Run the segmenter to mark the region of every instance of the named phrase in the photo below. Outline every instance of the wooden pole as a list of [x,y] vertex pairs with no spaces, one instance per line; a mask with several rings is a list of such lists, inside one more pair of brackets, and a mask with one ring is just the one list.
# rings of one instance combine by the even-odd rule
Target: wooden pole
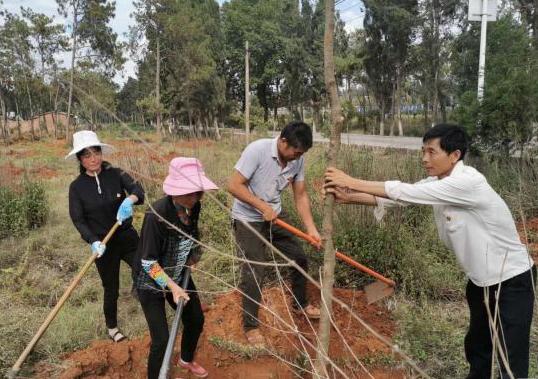
[[160,62],[161,58],[160,57],[160,38],[158,35],[156,42],[157,42],[156,51],[156,65],[155,80],[156,102],[156,129],[158,137],[158,141],[161,141],[163,135],[161,125],[161,116],[160,93]]
[[245,123],[246,142],[248,145],[250,138],[250,96],[249,73],[249,51],[248,40],[245,43],[245,115],[244,113]]
[[[49,314],[25,349],[9,372],[7,373],[6,377],[11,379],[15,378],[25,360],[44,333],[64,304],[67,299],[76,287],[91,265],[96,259],[97,255],[92,254],[66,290],[58,302]],[[107,243],[113,235],[120,224],[116,222],[102,241],[103,245]]]
[[75,65],[77,44],[78,22],[78,9],[76,6],[73,11],[73,43],[71,60],[70,83],[69,87],[68,104],[67,116],[66,127],[66,140],[70,145],[72,136],[71,137],[70,128],[71,112],[74,76]]

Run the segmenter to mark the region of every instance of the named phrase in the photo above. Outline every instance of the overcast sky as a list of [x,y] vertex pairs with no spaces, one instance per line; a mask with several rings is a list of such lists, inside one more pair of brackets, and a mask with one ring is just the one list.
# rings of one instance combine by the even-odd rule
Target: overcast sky
[[[66,20],[57,13],[57,4],[55,0],[4,0],[3,8],[13,13],[19,13],[21,6],[31,8],[34,12],[43,13],[54,18],[57,23],[67,24]],[[341,17],[346,23],[346,29],[349,31],[358,28],[362,28],[363,18],[364,13],[363,9],[362,0],[343,0],[337,6]],[[128,32],[129,25],[133,24],[134,20],[130,18],[130,14],[134,11],[133,0],[116,0],[116,7],[115,18],[111,21],[111,25],[114,30],[122,40],[126,40],[125,34]],[[115,81],[121,84],[127,80],[128,76],[135,76],[135,65],[133,61],[128,60],[125,65],[123,71],[116,76]],[[69,53],[63,57],[64,63],[69,61]],[[221,4],[226,0],[216,0]]]

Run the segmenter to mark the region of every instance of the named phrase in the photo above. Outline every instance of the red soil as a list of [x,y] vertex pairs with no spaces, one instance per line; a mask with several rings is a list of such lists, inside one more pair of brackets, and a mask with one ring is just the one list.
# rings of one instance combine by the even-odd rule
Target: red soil
[[[315,359],[315,351],[310,347],[303,347],[298,337],[300,333],[315,346],[316,342],[314,331],[319,327],[317,320],[310,326],[308,321],[301,316],[289,315],[284,299],[288,298],[277,288],[271,288],[264,291],[264,304],[280,317],[276,317],[267,310],[260,310],[261,330],[267,340],[269,353],[262,353],[250,359],[236,350],[222,347],[230,343],[240,349],[248,344],[242,332],[241,321],[240,296],[235,291],[219,296],[213,306],[209,307],[205,315],[206,321],[198,349],[197,360],[208,369],[212,378],[276,378],[289,379],[299,377],[292,372],[292,365],[301,365],[301,352],[306,351]],[[34,378],[43,378],[58,377],[62,379],[89,378],[144,378],[146,374],[146,363],[150,340],[147,334],[142,338],[116,344],[109,341],[94,341],[89,348],[66,355],[63,370],[42,364],[38,366]],[[341,333],[341,337],[332,327],[330,346],[330,355],[346,373],[351,378],[366,378],[367,376],[344,343],[344,339],[358,359],[362,362],[390,355],[390,349],[367,331],[340,306],[334,304],[332,316]],[[335,289],[335,296],[352,308],[354,312],[383,336],[390,338],[394,332],[394,323],[390,315],[384,308],[376,305],[367,305],[364,292],[341,289]],[[375,378],[404,378],[403,371],[395,368],[386,368],[367,365],[370,372]],[[310,287],[309,291],[314,303],[319,302],[319,293]],[[184,378],[190,377],[174,367],[174,373]],[[271,354],[276,354],[289,362],[287,364]],[[290,326],[296,324],[296,333]],[[336,372],[335,378],[342,376]]]
[[[14,165],[12,161],[10,161],[4,165],[0,165],[0,178],[2,178],[3,184],[11,186],[19,184],[20,178],[25,174],[25,169]],[[42,179],[48,179],[58,176],[57,170],[53,169],[43,166],[36,166],[26,170],[28,175],[31,180]]]

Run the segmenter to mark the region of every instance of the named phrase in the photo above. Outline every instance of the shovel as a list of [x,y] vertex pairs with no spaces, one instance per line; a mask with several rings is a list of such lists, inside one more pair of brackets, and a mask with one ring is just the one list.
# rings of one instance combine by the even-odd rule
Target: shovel
[[[93,253],[88,260],[71,283],[60,299],[49,314],[25,349],[11,369],[6,373],[6,378],[10,379],[14,379],[20,370],[23,363],[41,337],[57,314],[67,299],[76,287],[91,265],[96,260],[97,256]],[[103,245],[107,243],[120,225],[117,221],[102,241]]]
[[[168,340],[166,349],[162,364],[160,369],[158,379],[169,379],[169,374],[172,356],[179,328],[179,324],[181,319],[181,315],[184,307],[185,301],[184,299],[180,299],[177,305]],[[190,274],[190,267],[185,267],[181,286],[185,291],[189,282]]]
[[[366,294],[368,304],[376,302],[386,297],[391,296],[394,292],[395,283],[392,279],[387,278],[375,271],[357,262],[348,256],[340,252],[336,251],[335,254],[337,258],[355,268],[377,279],[375,282],[364,287],[364,290]],[[307,234],[296,228],[277,218],[273,222],[278,226],[305,240],[313,246],[319,248],[320,244],[317,241]]]

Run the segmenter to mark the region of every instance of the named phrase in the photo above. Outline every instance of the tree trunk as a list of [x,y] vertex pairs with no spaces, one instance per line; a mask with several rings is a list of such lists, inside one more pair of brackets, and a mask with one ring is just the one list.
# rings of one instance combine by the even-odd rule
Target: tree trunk
[[158,36],[156,40],[157,45],[156,50],[156,61],[155,82],[156,104],[157,109],[156,110],[156,129],[159,143],[162,139],[161,114],[160,108],[161,110],[160,97],[160,39]]
[[433,90],[432,107],[432,122],[431,126],[433,127],[437,122],[438,118],[438,76],[437,69],[434,76],[434,82],[432,92]]
[[2,126],[2,133],[5,145],[9,145],[10,143],[10,134],[9,127],[7,123],[7,117],[5,104],[0,90],[0,110],[2,111],[2,115],[0,119],[0,122]]
[[29,102],[30,114],[29,120],[30,118],[31,132],[32,140],[35,140],[34,119],[34,113],[32,104],[32,100],[28,84],[28,80],[26,80],[25,83],[25,85]]
[[196,118],[194,125],[195,125],[195,136],[196,138],[200,138],[201,136],[201,131],[200,133],[201,127],[201,123],[199,115],[197,115]]
[[394,135],[394,129],[396,120],[395,115],[396,111],[395,110],[396,100],[395,102],[396,92],[396,85],[394,82],[392,86],[391,103],[391,115],[392,119],[390,123],[389,135],[392,136]]
[[20,121],[18,101],[16,96],[14,96],[15,100],[16,112],[17,130],[18,134],[18,139],[21,140],[22,138],[22,133]]
[[434,51],[433,62],[432,60],[433,69],[432,102],[432,125],[433,127],[438,120],[438,108],[439,96],[438,98],[439,90],[439,86],[438,79],[439,81],[440,59],[440,43],[439,39],[440,18],[440,12],[436,9],[439,1],[435,0],[432,1],[431,10],[432,25],[434,36],[433,41]]
[[349,75],[345,80],[347,80],[346,81],[348,100],[351,104],[352,103],[351,86],[351,79]]
[[192,112],[191,110],[188,110],[188,114],[189,126],[190,133],[194,138],[195,134],[195,124],[194,126]]
[[382,101],[380,105],[380,135],[382,136],[384,135],[384,131],[385,113],[385,103]]
[[429,123],[429,101],[426,101],[424,105],[424,120],[425,125],[428,125]]
[[397,71],[396,86],[396,112],[398,127],[399,136],[403,136],[404,135],[402,122],[401,115],[401,75],[400,70]]
[[54,124],[55,130],[54,135],[55,133],[55,138],[58,138],[58,100],[60,89],[60,83],[58,80],[57,85],[58,83],[57,87],[56,94],[54,102],[54,112],[56,120],[55,120]]
[[78,19],[78,10],[75,6],[73,16],[73,44],[71,60],[71,65],[70,80],[68,102],[67,116],[66,127],[66,140],[70,145],[72,137],[70,131],[71,110],[72,102],[72,98],[74,78],[75,63],[77,46]]
[[208,117],[204,117],[203,120],[203,129],[205,139],[210,137],[209,130],[209,119]]
[[321,126],[322,122],[321,121],[321,117],[320,102],[318,101],[314,101],[312,102],[313,114],[313,134],[315,135],[317,131],[321,131]]
[[221,140],[221,137],[219,128],[219,124],[216,116],[214,116],[213,119],[213,123],[215,131],[214,134],[215,134],[215,138],[217,141]]
[[[326,365],[329,347],[332,307],[332,293],[334,281],[335,251],[332,238],[333,228],[333,214],[334,196],[327,196],[324,203],[322,232],[324,243],[324,249],[323,284],[321,294],[321,316],[319,326],[319,339],[317,349],[317,358],[314,367],[314,378],[328,377]],[[341,113],[341,108],[338,96],[335,74],[333,46],[334,42],[334,24],[335,20],[334,9],[334,0],[326,0],[325,7],[324,57],[324,74],[331,110],[331,134],[329,143],[328,166],[336,166],[338,154],[340,147],[340,133],[343,119]]]
[[441,100],[440,103],[440,108],[442,120],[443,123],[446,123],[447,121],[447,117],[446,106],[445,102]]

